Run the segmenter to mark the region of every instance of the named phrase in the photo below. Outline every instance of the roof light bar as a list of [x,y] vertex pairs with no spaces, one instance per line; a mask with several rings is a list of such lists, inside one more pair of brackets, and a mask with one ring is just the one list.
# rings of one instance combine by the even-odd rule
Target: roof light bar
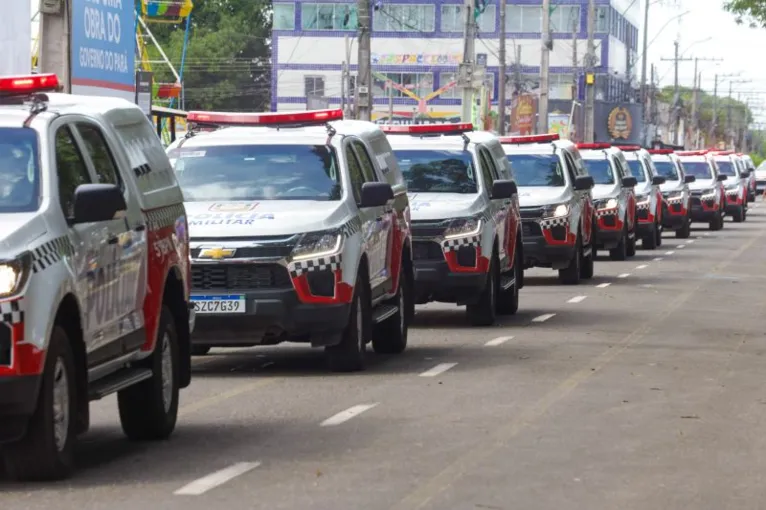
[[430,134],[434,135],[439,134],[447,135],[454,134],[460,134],[473,131],[473,127],[472,123],[445,123],[441,124],[427,124],[405,125],[381,125],[380,127],[385,134],[400,134],[421,135]]
[[301,124],[301,125],[324,124],[330,121],[343,120],[343,111],[339,109],[328,109],[326,110],[318,110],[298,112],[270,113],[238,113],[193,111],[188,113],[186,121],[202,124],[210,124],[224,126],[272,126]]
[[528,135],[524,135],[504,137],[498,138],[502,144],[522,144],[543,143],[557,141],[561,139],[558,133],[547,133],[549,134]]
[[672,149],[648,149],[648,152],[653,155],[664,154],[673,154],[675,151]]
[[640,150],[643,148],[639,145],[615,145],[613,146],[625,152],[631,152]]
[[730,150],[711,150],[710,152],[717,156],[721,156],[734,155],[734,151]]
[[8,96],[30,94],[37,92],[50,92],[59,89],[59,81],[56,74],[36,74],[38,75],[16,76],[12,76],[0,77],[0,96]]
[[689,151],[680,151],[676,153],[679,156],[703,156],[708,154],[708,150],[691,150]]
[[597,149],[607,149],[611,147],[611,145],[607,143],[580,143],[576,144],[577,148],[582,150]]

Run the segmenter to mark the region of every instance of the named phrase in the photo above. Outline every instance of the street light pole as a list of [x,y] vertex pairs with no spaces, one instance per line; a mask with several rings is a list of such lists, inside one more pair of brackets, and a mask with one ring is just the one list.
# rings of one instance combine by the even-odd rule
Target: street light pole
[[505,28],[506,6],[506,0],[500,0],[499,4],[500,14],[499,54],[498,105],[498,115],[499,119],[498,126],[498,132],[501,136],[505,134],[506,89],[506,75],[507,71],[506,60],[506,37]]

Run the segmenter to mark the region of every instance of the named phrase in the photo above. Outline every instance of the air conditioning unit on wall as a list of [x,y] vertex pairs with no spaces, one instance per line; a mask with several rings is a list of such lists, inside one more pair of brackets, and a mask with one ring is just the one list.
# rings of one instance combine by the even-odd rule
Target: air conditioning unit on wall
[[39,11],[44,14],[61,14],[62,0],[40,0],[40,4]]

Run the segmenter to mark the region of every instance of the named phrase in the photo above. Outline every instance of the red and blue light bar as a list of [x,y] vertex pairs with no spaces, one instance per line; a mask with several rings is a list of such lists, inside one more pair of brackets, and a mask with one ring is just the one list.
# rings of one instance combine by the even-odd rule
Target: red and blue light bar
[[710,152],[707,150],[691,150],[687,151],[680,151],[676,153],[679,156],[703,156],[708,154]]
[[548,133],[550,134],[525,135],[502,137],[499,138],[501,144],[521,144],[544,143],[556,141],[560,140],[560,137],[558,133]]
[[648,152],[653,155],[673,154],[676,151],[673,149],[648,149]]
[[580,150],[601,149],[607,149],[612,147],[609,143],[577,143],[576,148]]
[[432,135],[443,134],[441,135],[460,134],[473,131],[473,123],[443,123],[441,124],[426,124],[404,125],[380,125],[381,130],[387,134]]
[[341,109],[329,109],[325,110],[314,110],[298,112],[268,113],[237,113],[193,111],[188,113],[186,121],[201,124],[209,124],[221,126],[256,126],[301,125],[324,124],[330,121],[341,120],[345,117]]
[[613,146],[625,152],[634,152],[642,149],[643,148],[639,145],[615,145]]
[[58,90],[59,86],[59,81],[56,74],[36,74],[38,75],[10,76],[0,77],[0,96],[13,96],[31,94],[38,92],[49,92]]

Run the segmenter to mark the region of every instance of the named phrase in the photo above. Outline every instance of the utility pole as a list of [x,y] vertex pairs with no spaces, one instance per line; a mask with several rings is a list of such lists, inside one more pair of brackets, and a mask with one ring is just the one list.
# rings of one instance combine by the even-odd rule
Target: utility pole
[[656,100],[655,81],[655,66],[653,63],[651,66],[651,76],[650,91],[649,93],[651,96],[650,124],[654,127],[654,133],[652,133],[651,140],[652,142],[657,136],[658,112],[658,105]]
[[506,33],[505,29],[506,7],[506,0],[500,0],[499,4],[500,14],[499,23],[500,23],[499,46],[499,77],[498,84],[499,88],[498,95],[498,115],[499,119],[498,128],[498,133],[502,136],[506,134],[505,127],[506,99],[506,75],[507,71],[506,60]]
[[727,104],[727,117],[726,121],[727,125],[726,140],[728,145],[729,145],[733,148],[734,146],[735,136],[732,115],[732,101],[733,103],[732,90],[733,84],[737,84],[750,83],[750,80],[729,80],[729,94]]
[[552,47],[552,42],[550,28],[550,0],[543,0],[542,7],[542,34],[541,41],[542,45],[541,52],[540,81],[540,96],[538,106],[538,133],[548,133],[548,110],[549,88],[549,77],[550,51]]
[[356,115],[357,119],[362,120],[370,121],[372,110],[371,77],[371,9],[370,0],[357,0],[358,16],[358,73],[356,81],[356,92],[357,110]]
[[646,109],[647,99],[646,81],[647,79],[647,62],[648,58],[647,54],[648,46],[648,27],[650,0],[644,0],[645,7],[643,29],[643,38],[642,63],[640,93],[644,115],[644,122],[646,121],[647,107]]
[[572,34],[572,61],[573,73],[572,96],[572,102],[577,101],[578,97],[578,93],[579,75],[578,71],[579,65],[578,59],[577,44],[578,27],[579,23],[575,23],[573,27]]
[[476,22],[474,15],[474,6],[472,0],[466,0],[464,4],[465,17],[463,62],[460,66],[458,79],[458,85],[462,88],[461,109],[461,121],[465,123],[470,123],[473,119],[473,104],[474,100],[476,63],[475,54]]
[[595,66],[595,45],[594,41],[595,23],[595,0],[589,0],[587,18],[587,45],[585,82],[586,90],[586,97],[584,127],[584,140],[588,143],[593,143],[595,136],[595,91],[596,83],[594,70]]
[[695,147],[696,145],[697,135],[699,127],[698,116],[698,90],[702,84],[698,80],[698,63],[699,59],[695,58],[693,86],[692,99],[692,123],[694,131],[694,135]]
[[661,58],[662,61],[674,61],[674,94],[672,123],[673,129],[673,144],[678,144],[679,136],[681,102],[679,84],[679,63],[682,61],[692,61],[695,59],[689,58],[681,58],[679,55],[679,42],[677,39],[674,43],[674,58]]
[[522,78],[521,69],[522,65],[521,60],[522,48],[520,45],[516,45],[516,53],[514,71],[514,91],[516,96],[521,95],[523,86],[522,82]]

